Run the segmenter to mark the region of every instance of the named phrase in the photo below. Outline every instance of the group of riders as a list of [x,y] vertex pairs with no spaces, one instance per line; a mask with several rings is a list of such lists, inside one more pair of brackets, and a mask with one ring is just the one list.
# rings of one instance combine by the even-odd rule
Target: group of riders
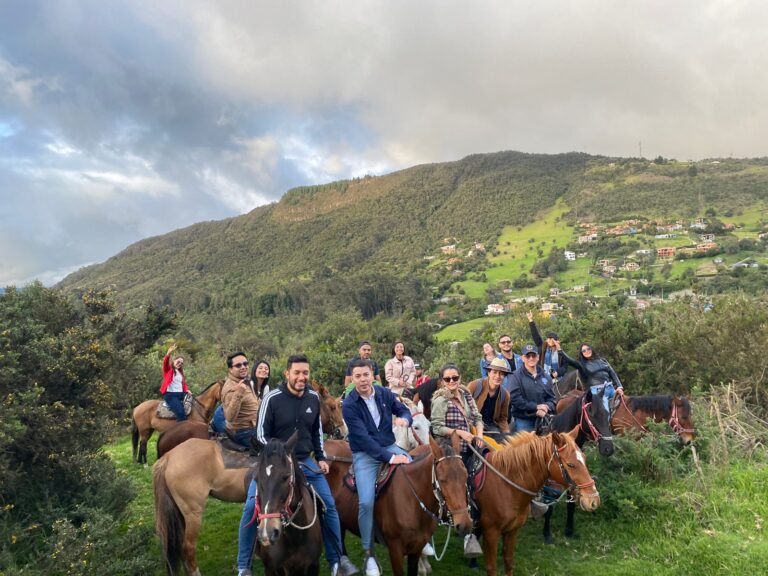
[[[475,445],[481,445],[483,436],[501,440],[504,435],[536,430],[537,422],[555,414],[556,402],[555,384],[571,366],[577,370],[582,383],[596,395],[602,390],[608,413],[610,399],[623,393],[622,385],[613,367],[588,344],[582,344],[577,358],[571,358],[562,350],[556,333],[549,331],[543,339],[531,313],[527,314],[533,343],[522,346],[520,353],[513,352],[513,339],[506,333],[498,338],[499,353],[486,342],[480,362],[481,377],[463,386],[462,375],[456,364],[445,364],[434,379],[425,376],[419,364],[406,354],[403,342],[395,342],[382,378],[369,341],[361,341],[357,355],[348,362],[345,374],[342,414],[347,428],[359,501],[358,519],[364,556],[362,569],[366,576],[380,576],[380,567],[373,553],[375,484],[382,464],[403,464],[412,461],[408,453],[395,443],[394,426],[410,427],[413,417],[403,398],[421,401],[435,438],[458,442],[467,470]],[[289,356],[281,384],[270,385],[270,366],[264,359],[256,362],[251,372],[246,354],[237,351],[226,358],[228,373],[221,392],[221,402],[211,423],[213,430],[246,447],[255,437],[262,445],[275,438],[284,442],[298,432],[294,454],[306,478],[324,504],[321,525],[326,557],[333,576],[361,572],[343,552],[339,515],[325,475],[329,473],[320,418],[320,395],[311,387],[309,359],[303,355]],[[179,421],[184,419],[183,397],[188,391],[181,357],[172,358],[177,345],[171,345],[164,358],[162,392],[165,402]],[[257,526],[252,522],[258,486],[251,480],[240,524],[237,562],[238,576],[250,576]],[[465,550],[480,548],[471,533],[465,542]]]

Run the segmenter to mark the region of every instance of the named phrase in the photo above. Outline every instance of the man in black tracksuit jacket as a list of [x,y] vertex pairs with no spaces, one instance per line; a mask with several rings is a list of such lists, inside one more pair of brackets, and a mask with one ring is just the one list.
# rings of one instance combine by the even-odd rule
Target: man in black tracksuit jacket
[[[321,400],[317,392],[311,388],[309,375],[310,365],[305,355],[289,356],[284,382],[265,396],[260,407],[257,425],[257,438],[263,444],[267,444],[273,437],[285,442],[298,431],[294,454],[306,478],[324,502],[326,510],[321,519],[326,558],[330,566],[332,576],[356,574],[358,570],[346,556],[342,556],[342,545],[339,519],[333,496],[325,476],[329,472],[323,447],[320,413]],[[257,486],[252,480],[241,521],[239,536],[238,570],[247,575],[250,568],[250,559],[256,535],[256,523],[248,525],[253,515]]]

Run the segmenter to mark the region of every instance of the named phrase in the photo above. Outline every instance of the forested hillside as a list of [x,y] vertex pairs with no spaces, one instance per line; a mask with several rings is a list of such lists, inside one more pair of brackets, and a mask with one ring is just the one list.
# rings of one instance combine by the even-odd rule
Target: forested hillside
[[431,260],[445,244],[457,243],[465,249],[481,242],[490,252],[496,247],[503,227],[528,225],[554,206],[559,198],[566,209],[563,217],[570,222],[593,219],[608,221],[629,217],[691,217],[713,209],[730,216],[768,198],[768,160],[720,160],[690,163],[665,160],[617,159],[576,154],[544,155],[503,152],[470,156],[456,162],[417,166],[396,173],[289,190],[281,201],[228,220],[202,223],[135,244],[106,262],[71,274],[60,286],[79,293],[88,288],[114,287],[117,299],[130,309],[143,305],[168,306],[184,314],[188,326],[198,333],[216,326],[225,331],[258,318],[355,309],[367,320],[378,314],[396,315],[406,311],[421,319],[433,307],[432,298],[439,298],[461,275],[485,270],[490,264],[482,250],[458,264],[446,265]]

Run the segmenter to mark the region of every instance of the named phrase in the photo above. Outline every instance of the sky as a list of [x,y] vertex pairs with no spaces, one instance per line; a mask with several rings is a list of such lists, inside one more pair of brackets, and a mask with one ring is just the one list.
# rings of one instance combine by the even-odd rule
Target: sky
[[682,159],[768,156],[768,3],[761,0],[697,0],[625,2],[598,0],[478,0],[300,1],[223,0],[0,0],[0,286],[25,284],[36,278],[49,286],[82,266],[104,261],[132,243],[198,222],[236,216],[278,199],[291,187],[388,172],[422,163],[458,160],[468,154],[506,150],[541,153],[582,152],[615,156],[663,157]]

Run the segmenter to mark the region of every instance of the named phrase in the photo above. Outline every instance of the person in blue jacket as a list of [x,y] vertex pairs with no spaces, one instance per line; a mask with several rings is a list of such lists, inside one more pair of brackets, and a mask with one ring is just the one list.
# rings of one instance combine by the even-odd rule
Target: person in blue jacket
[[359,502],[358,520],[362,544],[366,555],[364,563],[365,576],[381,576],[373,551],[373,537],[375,486],[377,473],[382,463],[399,464],[409,463],[411,459],[407,452],[396,445],[393,430],[392,416],[396,416],[394,425],[409,427],[413,421],[409,409],[399,401],[396,395],[387,388],[373,385],[373,371],[369,362],[359,357],[350,364],[352,382],[356,386],[344,400],[342,406],[342,413],[348,429],[348,438],[353,459],[353,467],[356,480]]
[[555,414],[556,400],[553,390],[551,378],[539,364],[539,350],[534,344],[528,344],[522,348],[522,355],[524,366],[513,374],[510,390],[510,421],[514,419],[516,432],[534,431],[537,418],[543,418],[549,414]]

